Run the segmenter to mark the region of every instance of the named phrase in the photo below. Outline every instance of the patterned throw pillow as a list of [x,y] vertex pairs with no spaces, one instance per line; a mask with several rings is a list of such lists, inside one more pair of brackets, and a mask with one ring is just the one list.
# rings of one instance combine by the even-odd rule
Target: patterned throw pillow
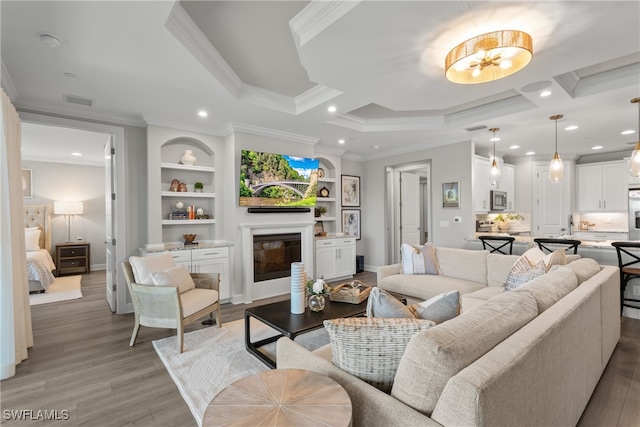
[[505,286],[505,291],[511,291],[528,282],[546,273],[547,271],[543,259],[533,266],[525,255],[523,255],[515,262],[507,278]]
[[329,335],[331,342],[333,364],[354,376],[387,393],[391,390],[398,365],[408,343],[413,335],[420,331],[436,326],[434,322],[427,320],[411,319],[363,318],[342,318],[323,321],[324,325]]
[[423,247],[419,248],[403,243],[401,246],[402,264],[403,274],[428,274],[437,275],[441,274],[433,246],[431,243],[426,243]]

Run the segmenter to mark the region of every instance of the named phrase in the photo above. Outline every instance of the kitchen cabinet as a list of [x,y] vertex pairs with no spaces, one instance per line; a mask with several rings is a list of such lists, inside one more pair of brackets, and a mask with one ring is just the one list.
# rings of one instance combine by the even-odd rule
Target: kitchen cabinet
[[479,212],[488,212],[490,208],[490,182],[489,178],[490,170],[490,164],[488,159],[477,156],[474,159],[473,183],[474,211]]
[[577,210],[580,212],[591,212],[596,211],[619,212],[627,211],[627,187],[628,183],[627,174],[627,167],[625,161],[617,161],[592,164],[576,165],[577,193]]
[[356,271],[356,238],[328,238],[326,239],[320,239],[316,240],[316,252],[315,256],[316,260],[315,271],[316,277],[321,277],[327,280],[346,278],[351,278]]
[[515,211],[515,167],[510,165],[505,164],[501,174],[504,178],[502,181],[501,190],[506,191],[507,195],[507,207],[504,211],[510,212]]
[[620,232],[596,232],[580,231],[576,231],[573,235],[575,239],[583,241],[628,241],[628,233]]

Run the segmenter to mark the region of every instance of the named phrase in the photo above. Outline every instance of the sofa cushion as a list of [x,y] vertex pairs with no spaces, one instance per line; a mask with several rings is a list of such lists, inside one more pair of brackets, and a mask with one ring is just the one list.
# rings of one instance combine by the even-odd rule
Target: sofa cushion
[[593,259],[589,258],[582,258],[569,263],[565,266],[570,269],[575,273],[577,277],[577,281],[578,285],[579,285],[601,271],[601,267],[598,262]]
[[472,293],[466,294],[461,296],[461,311],[466,312],[474,308],[483,304],[488,300],[504,292],[504,288],[496,286],[488,286]]
[[460,314],[460,295],[458,291],[452,291],[433,297],[423,302],[413,304],[408,308],[415,318],[431,320],[438,324],[454,318]]
[[527,292],[508,292],[494,297],[481,306],[435,327],[419,333],[413,337],[400,361],[392,388],[391,395],[411,407],[427,415],[431,414],[448,380],[520,328],[534,318],[538,313],[536,300]]
[[435,247],[436,256],[441,273],[447,277],[460,279],[477,282],[487,286],[487,254],[490,252],[483,250],[481,251],[455,248]]
[[519,255],[506,255],[494,253],[489,253],[487,256],[487,264],[488,276],[487,278],[488,286],[504,287],[512,267],[519,258]]
[[393,296],[389,294],[385,291],[377,287],[372,287],[368,299],[366,313],[367,317],[392,318],[415,318],[414,314],[410,311],[408,307]]
[[517,289],[513,292],[524,291],[530,292],[536,300],[539,313],[543,312],[576,288],[578,284],[577,278],[574,272],[566,266],[562,266],[551,272],[533,280]]
[[143,257],[131,256],[129,259],[134,277],[136,283],[148,285],[153,285],[153,281],[150,275],[151,273],[163,271],[176,266],[176,265],[170,252],[166,251],[157,255]]
[[401,245],[402,265],[402,274],[427,274],[438,275],[440,272],[435,254],[434,249],[431,243],[427,243],[423,246],[414,246],[404,243]]
[[487,286],[475,281],[470,281],[449,277],[442,275],[438,276],[432,275],[405,275],[400,274],[386,277],[378,284],[379,287],[388,291],[395,292],[422,300],[428,299],[440,294],[453,290],[457,290],[462,294],[473,292]]
[[183,293],[187,291],[195,288],[195,284],[185,265],[178,265],[178,266],[159,272],[154,272],[150,273],[154,285],[159,286],[177,286],[179,290],[179,293]]
[[411,337],[418,332],[432,327],[436,324],[430,320],[409,319],[366,318],[340,318],[322,322],[330,335],[332,354],[332,362],[339,368],[385,392],[390,392],[398,364]]

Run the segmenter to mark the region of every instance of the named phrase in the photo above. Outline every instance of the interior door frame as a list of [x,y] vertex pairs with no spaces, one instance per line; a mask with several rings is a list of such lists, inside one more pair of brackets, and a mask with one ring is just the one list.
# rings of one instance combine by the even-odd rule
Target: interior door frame
[[[36,113],[20,112],[20,117],[23,122],[83,130],[111,135],[115,142],[116,153],[125,153],[124,131],[123,127],[73,119],[64,118]],[[116,264],[125,260],[127,256],[125,243],[127,234],[125,183],[126,160],[125,156],[116,154],[115,169],[116,193],[119,198],[114,216],[114,222],[116,226],[116,260]],[[133,313],[133,303],[128,301],[128,292],[122,269],[117,269],[118,273],[116,279],[116,313]]]

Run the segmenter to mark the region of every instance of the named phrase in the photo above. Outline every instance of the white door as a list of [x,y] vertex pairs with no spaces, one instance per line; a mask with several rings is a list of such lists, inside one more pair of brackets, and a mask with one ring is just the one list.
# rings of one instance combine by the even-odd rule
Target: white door
[[116,312],[116,296],[117,268],[115,246],[115,237],[116,233],[115,220],[115,206],[116,202],[115,197],[115,146],[113,136],[109,136],[109,140],[105,145],[105,196],[106,236],[105,240],[106,250],[106,298],[109,306],[112,312]]
[[419,176],[413,173],[402,172],[400,178],[401,195],[400,204],[401,230],[401,243],[413,244],[418,245],[421,243],[420,220],[420,189]]
[[[536,226],[533,234],[539,237],[555,237],[568,233],[569,203],[569,190],[570,180],[566,173],[562,182],[558,183],[552,183],[549,178],[549,165],[538,165],[536,169]],[[565,163],[565,172],[569,166]]]

